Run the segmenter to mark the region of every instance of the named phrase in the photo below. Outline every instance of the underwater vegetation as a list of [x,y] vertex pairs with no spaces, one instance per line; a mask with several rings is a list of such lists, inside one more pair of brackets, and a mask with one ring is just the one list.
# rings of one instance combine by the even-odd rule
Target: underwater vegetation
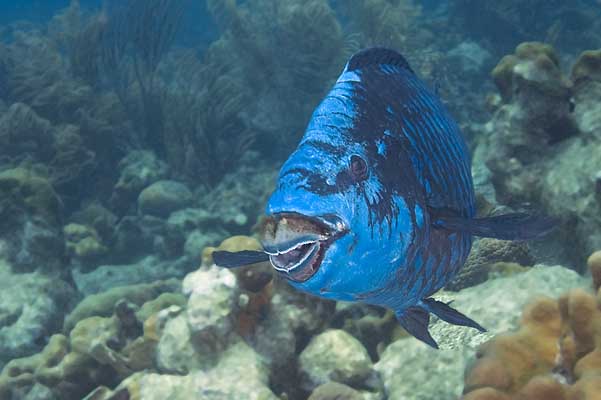
[[545,1],[541,0],[522,1],[516,0],[485,1],[471,0],[458,0],[449,3],[450,13],[455,23],[470,23],[470,35],[499,43],[497,49],[505,53],[511,49],[512,44],[528,40],[542,41],[558,47],[563,51],[568,51],[572,48],[581,46],[585,48],[598,45],[599,35],[599,20],[594,12],[587,12],[594,9],[594,1],[588,0],[577,0],[568,2],[560,0]]
[[[353,399],[362,400],[519,399],[594,399],[599,392],[599,293],[598,251],[601,247],[601,49],[599,3],[592,0],[565,1],[271,0],[206,0],[191,7],[187,0],[111,1],[96,9],[87,0],[73,1],[48,20],[9,21],[0,29],[0,400],[125,399]],[[269,262],[229,271],[214,266],[213,251],[258,250],[265,203],[276,186],[277,171],[298,143],[313,112],[353,53],[370,46],[385,46],[399,51],[451,112],[465,136],[471,157],[478,215],[484,217],[519,211],[538,212],[558,218],[558,229],[546,239],[527,243],[478,238],[461,272],[437,296],[488,329],[486,333],[448,325],[434,316],[428,328],[441,349],[436,351],[411,337],[398,325],[394,313],[366,305],[319,299],[294,291],[274,275]]]

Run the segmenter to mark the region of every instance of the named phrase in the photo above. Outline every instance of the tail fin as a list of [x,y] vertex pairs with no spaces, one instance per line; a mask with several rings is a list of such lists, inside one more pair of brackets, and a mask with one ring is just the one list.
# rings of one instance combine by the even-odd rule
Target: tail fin
[[482,218],[468,219],[460,217],[447,215],[439,217],[434,216],[433,221],[434,226],[444,229],[463,232],[476,236],[487,237],[508,240],[528,240],[541,238],[551,232],[557,225],[557,220],[551,217],[546,216],[532,215],[525,213],[512,213],[501,215]]

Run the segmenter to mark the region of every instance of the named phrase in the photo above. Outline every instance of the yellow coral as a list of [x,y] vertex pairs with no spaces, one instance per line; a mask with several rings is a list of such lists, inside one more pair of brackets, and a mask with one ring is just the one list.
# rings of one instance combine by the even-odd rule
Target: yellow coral
[[207,247],[202,250],[202,265],[207,266],[213,264],[212,253],[217,250],[234,252],[246,250],[261,250],[261,245],[257,239],[253,237],[241,235],[233,236],[222,241],[220,245],[216,247]]
[[[515,54],[504,56],[493,70],[491,75],[504,100],[509,100],[512,96],[517,77],[524,75],[523,77],[531,81],[542,82],[550,80],[560,82],[560,86],[566,86],[559,67],[559,59],[552,47],[546,44],[538,42],[526,42],[517,46]],[[532,62],[537,68],[523,68]],[[534,72],[540,74],[536,76],[530,75]]]
[[[477,360],[466,373],[463,400],[601,400],[601,312],[596,297],[582,289],[575,289],[555,300],[544,298],[537,300],[526,307],[522,317],[520,329],[514,333],[495,337],[480,349]],[[590,257],[588,263],[593,275],[597,274],[599,251]],[[574,384],[568,385],[557,380],[551,373],[561,371],[565,376],[564,381],[576,380]]]

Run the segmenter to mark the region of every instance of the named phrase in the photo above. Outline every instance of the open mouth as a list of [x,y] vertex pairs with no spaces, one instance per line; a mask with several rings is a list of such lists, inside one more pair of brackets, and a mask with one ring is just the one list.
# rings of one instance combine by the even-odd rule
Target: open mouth
[[333,242],[346,233],[346,229],[340,219],[334,216],[314,217],[309,217],[293,213],[279,213],[269,218],[264,226],[263,245],[273,267],[288,279],[298,282],[304,282],[317,272],[327,249]]

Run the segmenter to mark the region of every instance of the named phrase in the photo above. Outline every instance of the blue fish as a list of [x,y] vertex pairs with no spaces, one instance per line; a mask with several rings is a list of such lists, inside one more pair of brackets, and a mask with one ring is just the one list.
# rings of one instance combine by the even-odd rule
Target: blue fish
[[483,218],[475,218],[475,199],[468,150],[458,127],[439,99],[416,75],[402,55],[387,48],[371,48],[355,54],[348,62],[334,86],[315,110],[300,144],[281,168],[276,188],[266,207],[267,218],[261,240],[264,251],[216,252],[212,256],[217,265],[230,268],[269,260],[275,269],[299,290],[329,299],[361,302],[391,309],[404,329],[417,338],[433,347],[438,347],[428,330],[431,313],[449,323],[484,330],[479,324],[448,305],[430,297],[454,277],[465,261],[470,251],[473,235],[511,240],[523,240],[541,237],[553,228],[555,222],[550,218],[519,213]]

